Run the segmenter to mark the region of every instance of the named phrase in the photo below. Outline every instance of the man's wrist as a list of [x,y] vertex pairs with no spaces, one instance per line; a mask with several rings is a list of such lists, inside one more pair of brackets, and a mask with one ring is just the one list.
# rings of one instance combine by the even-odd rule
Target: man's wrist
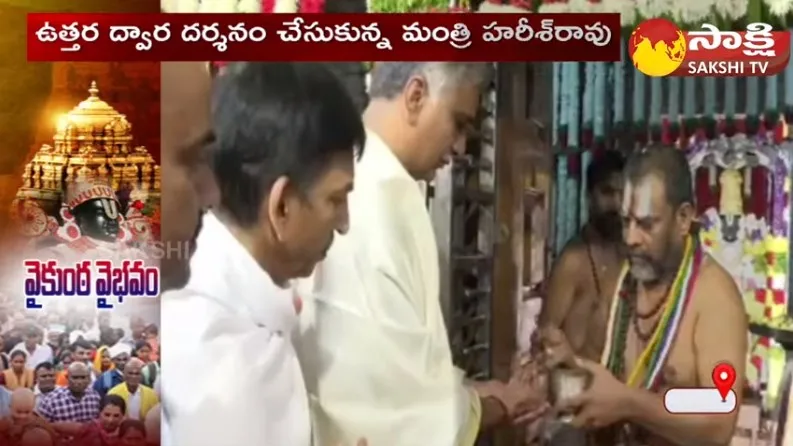
[[483,427],[490,427],[506,423],[510,418],[509,410],[503,401],[497,397],[490,395],[492,396],[483,397],[481,401],[483,417]]
[[636,414],[641,411],[641,403],[639,399],[641,395],[639,391],[628,386],[624,385],[622,389],[620,398],[621,404],[619,405],[620,411],[618,414],[620,421],[632,421]]

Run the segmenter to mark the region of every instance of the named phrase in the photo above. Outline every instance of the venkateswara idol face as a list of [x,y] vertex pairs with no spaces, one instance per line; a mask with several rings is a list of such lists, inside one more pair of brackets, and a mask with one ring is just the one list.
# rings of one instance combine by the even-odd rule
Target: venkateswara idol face
[[85,202],[77,206],[71,211],[76,223],[79,227],[82,235],[90,237],[101,241],[112,242],[116,241],[119,233],[119,224],[118,220],[119,212],[118,203],[114,200],[103,198],[97,198]]

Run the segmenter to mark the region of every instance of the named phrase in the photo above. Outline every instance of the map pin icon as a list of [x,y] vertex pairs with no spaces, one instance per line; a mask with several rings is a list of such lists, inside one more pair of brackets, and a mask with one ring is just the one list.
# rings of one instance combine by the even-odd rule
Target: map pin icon
[[736,372],[733,366],[727,363],[720,363],[714,367],[712,374],[712,379],[715,386],[722,398],[726,403],[726,399],[736,379]]

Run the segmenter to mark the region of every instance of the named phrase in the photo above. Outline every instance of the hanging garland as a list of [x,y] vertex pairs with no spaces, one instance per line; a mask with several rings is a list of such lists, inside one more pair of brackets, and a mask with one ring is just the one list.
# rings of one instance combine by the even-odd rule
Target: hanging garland
[[[505,3],[498,0],[488,0],[479,8],[479,12],[512,12],[503,10],[504,6],[529,12],[550,13],[619,13],[623,27],[631,30],[645,19],[656,17],[665,17],[687,29],[697,28],[703,23],[711,23],[722,29],[745,29],[746,24],[754,22],[767,22],[779,28],[787,28],[787,23],[793,23],[793,0],[598,0],[512,0]],[[467,0],[458,7],[449,7],[449,0],[372,0],[370,11],[378,13],[453,12],[471,12]],[[495,6],[495,10],[489,11],[491,6]]]
[[260,13],[262,4],[261,0],[165,0],[161,0],[161,7],[164,12],[173,13]]
[[696,1],[680,0],[546,0],[540,3],[536,10],[541,13],[620,13],[623,27],[631,29],[646,18],[665,17],[687,29],[698,28],[701,23],[712,23],[722,29],[743,29],[747,23],[758,22],[766,22],[781,28],[786,28],[786,24],[793,21],[793,0],[702,0]]
[[161,0],[162,11],[170,13],[297,13],[319,13],[324,12],[325,0],[275,0]]
[[371,0],[369,11],[375,13],[406,13],[429,12],[470,12],[467,0],[457,7],[449,7],[449,0]]

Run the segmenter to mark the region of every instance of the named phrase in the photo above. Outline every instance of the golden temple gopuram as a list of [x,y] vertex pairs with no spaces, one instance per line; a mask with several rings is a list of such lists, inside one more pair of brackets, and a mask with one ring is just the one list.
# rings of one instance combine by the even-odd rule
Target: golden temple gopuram
[[160,168],[144,146],[133,147],[132,126],[123,115],[106,102],[100,99],[96,82],[92,82],[88,91],[89,96],[58,121],[52,145],[44,144],[26,166],[23,175],[23,183],[16,195],[16,202],[23,200],[34,200],[50,215],[56,215],[61,206],[63,193],[72,182],[94,179],[106,179],[116,191],[129,187],[137,194],[159,199],[160,193]]

